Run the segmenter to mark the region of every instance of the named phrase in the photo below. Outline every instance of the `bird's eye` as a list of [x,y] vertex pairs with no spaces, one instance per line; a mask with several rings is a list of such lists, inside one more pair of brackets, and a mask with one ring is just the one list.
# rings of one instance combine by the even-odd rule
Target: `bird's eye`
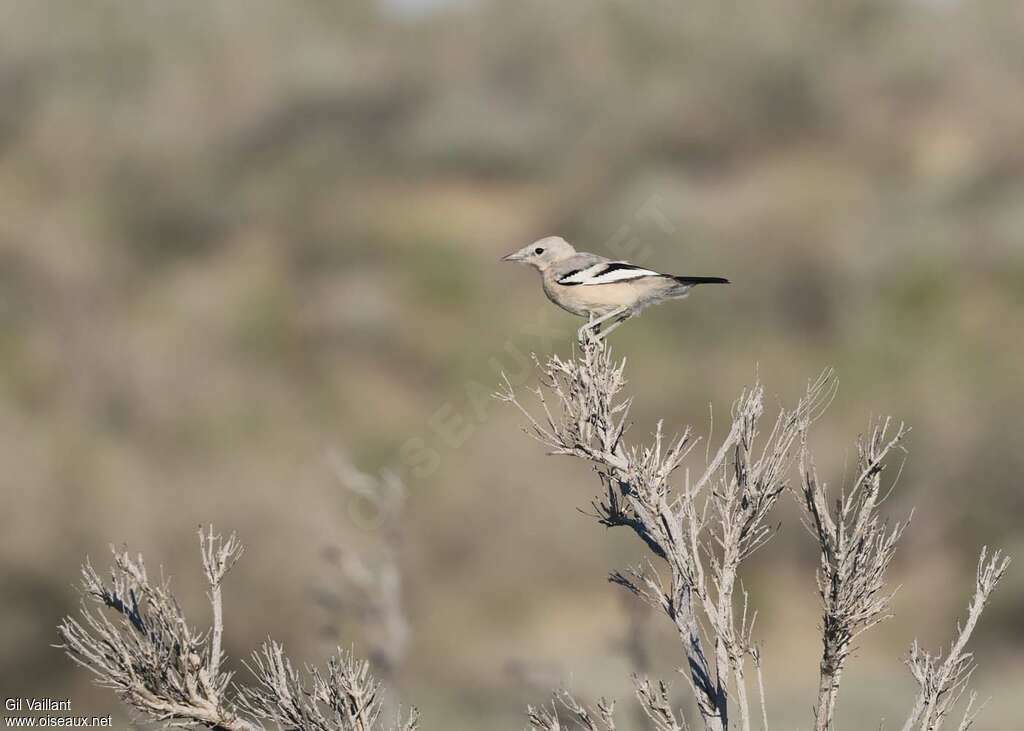
[[534,253],[537,255],[539,255],[543,253],[544,252],[544,248],[539,247],[535,249]]

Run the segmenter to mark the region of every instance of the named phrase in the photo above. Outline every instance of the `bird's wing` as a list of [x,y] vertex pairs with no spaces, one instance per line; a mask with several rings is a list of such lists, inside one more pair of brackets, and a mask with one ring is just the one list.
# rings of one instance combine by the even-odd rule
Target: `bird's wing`
[[610,261],[602,259],[596,262],[591,261],[581,262],[579,266],[575,266],[560,275],[556,281],[563,286],[593,286],[640,279],[651,277],[665,277],[661,273],[643,268],[625,261]]

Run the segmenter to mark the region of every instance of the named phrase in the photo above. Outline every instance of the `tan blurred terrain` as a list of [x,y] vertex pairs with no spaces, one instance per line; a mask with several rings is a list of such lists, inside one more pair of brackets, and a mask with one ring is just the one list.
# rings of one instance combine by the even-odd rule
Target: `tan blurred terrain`
[[[534,274],[497,258],[539,236],[558,232],[582,248],[685,274],[727,275],[735,282],[653,310],[616,332],[636,397],[634,438],[645,438],[658,418],[707,433],[709,403],[720,414],[756,373],[787,404],[826,365],[838,369],[841,393],[817,429],[819,468],[838,483],[870,414],[892,414],[914,425],[908,461],[888,510],[896,517],[918,509],[898,557],[896,618],[864,637],[839,700],[844,729],[898,727],[912,699],[912,680],[899,660],[915,635],[933,649],[946,641],[968,595],[979,545],[1003,546],[1018,559],[980,628],[976,688],[993,699],[975,729],[1016,729],[1024,674],[1024,376],[1024,8],[1017,2],[756,0],[728,10],[720,2],[571,2],[331,3],[10,2],[0,3],[0,398],[0,688],[5,696],[72,696],[77,712],[124,712],[53,647],[58,618],[75,609],[77,567],[86,554],[103,566],[107,543],[126,543],[166,569],[197,623],[206,623],[194,530],[202,522],[238,532],[249,549],[227,586],[228,650],[236,662],[270,632],[299,660],[320,661],[335,642],[362,648],[359,636],[313,599],[338,582],[325,548],[376,544],[333,474],[328,454],[341,449],[365,470],[398,469],[410,490],[400,544],[412,645],[395,681],[403,701],[420,705],[428,729],[523,728],[523,707],[564,681],[584,695],[628,698],[627,611],[605,576],[641,555],[628,536],[604,532],[574,509],[589,504],[595,481],[580,465],[548,458],[519,430],[515,413],[482,397],[531,350],[566,349],[577,321],[545,302]],[[774,728],[807,728],[819,654],[813,546],[787,505],[782,535],[754,559],[744,580],[760,613]],[[669,629],[651,614],[643,625],[654,674],[671,679],[678,659]]]

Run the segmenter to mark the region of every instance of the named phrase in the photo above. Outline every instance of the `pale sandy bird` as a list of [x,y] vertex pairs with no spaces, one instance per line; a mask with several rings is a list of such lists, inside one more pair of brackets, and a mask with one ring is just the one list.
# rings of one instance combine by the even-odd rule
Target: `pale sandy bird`
[[544,291],[550,300],[570,313],[589,318],[577,333],[582,340],[587,329],[599,333],[603,322],[614,321],[599,337],[604,337],[626,320],[637,315],[646,307],[666,300],[685,297],[696,284],[729,283],[728,279],[717,277],[667,275],[623,261],[615,261],[592,253],[578,252],[561,237],[550,235],[506,256],[502,260],[530,264],[541,273]]

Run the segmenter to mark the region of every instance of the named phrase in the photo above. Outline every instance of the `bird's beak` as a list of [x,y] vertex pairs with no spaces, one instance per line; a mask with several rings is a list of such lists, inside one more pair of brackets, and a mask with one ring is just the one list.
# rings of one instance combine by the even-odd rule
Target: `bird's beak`
[[511,261],[513,262],[520,261],[524,258],[521,253],[517,251],[509,254],[501,258],[501,261]]

